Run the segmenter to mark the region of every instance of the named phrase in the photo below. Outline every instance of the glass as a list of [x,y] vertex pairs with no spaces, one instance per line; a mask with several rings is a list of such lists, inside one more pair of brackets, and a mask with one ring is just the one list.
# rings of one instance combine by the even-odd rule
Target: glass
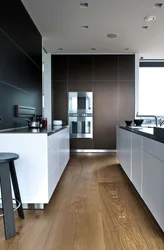
[[47,129],[47,118],[43,118],[42,121],[42,127],[43,129]]

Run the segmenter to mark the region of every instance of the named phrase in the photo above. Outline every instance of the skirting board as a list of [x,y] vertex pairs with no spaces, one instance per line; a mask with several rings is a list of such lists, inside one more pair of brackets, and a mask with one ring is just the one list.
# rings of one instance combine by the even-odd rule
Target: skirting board
[[112,150],[100,149],[74,149],[76,150],[71,150],[71,152],[84,153],[106,153],[111,152],[112,153],[116,153],[116,150]]

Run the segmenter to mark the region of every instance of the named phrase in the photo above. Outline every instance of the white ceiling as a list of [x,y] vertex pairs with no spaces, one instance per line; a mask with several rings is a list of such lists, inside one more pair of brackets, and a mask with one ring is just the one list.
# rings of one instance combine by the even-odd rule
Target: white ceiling
[[[49,53],[127,53],[123,48],[129,48],[129,53],[140,53],[140,56],[149,59],[164,59],[164,6],[161,8],[154,8],[154,3],[161,3],[164,1],[156,0],[88,0],[84,1],[76,0],[22,0],[26,8],[39,30],[43,37],[44,42],[44,46]],[[156,20],[150,23],[146,23],[143,18],[148,15],[156,15]],[[112,39],[106,37],[107,33],[118,33],[119,37]],[[88,8],[80,8],[80,2],[88,2]],[[88,25],[90,29],[84,30],[80,27],[84,25]],[[149,26],[147,30],[143,30],[140,26],[147,25]],[[63,48],[63,51],[58,51],[58,48]],[[96,51],[91,51],[91,48],[96,48]]]

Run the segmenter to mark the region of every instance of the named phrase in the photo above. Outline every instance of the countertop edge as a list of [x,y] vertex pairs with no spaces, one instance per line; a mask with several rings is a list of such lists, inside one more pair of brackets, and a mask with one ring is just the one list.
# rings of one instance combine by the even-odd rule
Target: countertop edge
[[43,130],[45,129],[30,129],[27,127],[18,128],[12,129],[0,130],[0,135],[3,134],[1,135],[8,134],[24,134],[28,135],[26,134],[41,135],[45,135],[50,136],[63,130],[69,127],[70,126],[66,125],[59,128],[51,129]]
[[127,126],[117,125],[118,127],[127,131],[140,135],[145,137],[156,141],[162,143],[164,143],[164,138],[158,137],[153,134],[150,134],[143,131],[138,130],[134,128],[129,127]]

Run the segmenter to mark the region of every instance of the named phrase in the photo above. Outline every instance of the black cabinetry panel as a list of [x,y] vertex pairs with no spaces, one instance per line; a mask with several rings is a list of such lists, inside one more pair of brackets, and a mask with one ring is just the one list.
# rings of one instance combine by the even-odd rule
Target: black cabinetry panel
[[1,1],[0,12],[0,28],[29,56],[41,69],[42,65],[42,41],[41,36],[24,6],[20,0],[16,0],[12,1],[7,0],[5,1]]

